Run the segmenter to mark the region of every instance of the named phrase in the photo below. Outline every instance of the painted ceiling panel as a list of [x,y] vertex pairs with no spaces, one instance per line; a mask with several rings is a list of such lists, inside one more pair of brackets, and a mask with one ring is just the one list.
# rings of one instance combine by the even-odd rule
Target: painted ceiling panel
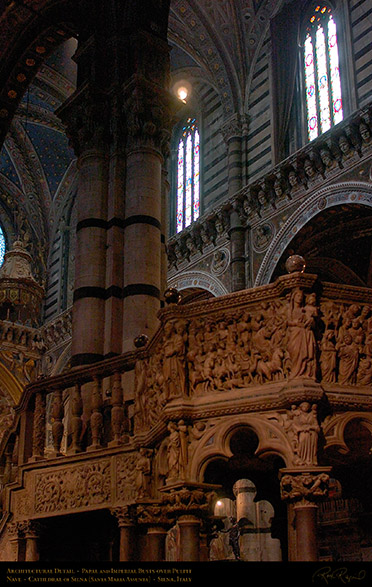
[[59,184],[63,177],[67,168],[75,157],[73,151],[69,146],[67,137],[63,134],[55,130],[42,125],[27,123],[27,132],[42,165],[52,198],[56,192]]
[[0,150],[0,174],[3,174],[19,188],[22,189],[21,183],[18,174],[5,146]]

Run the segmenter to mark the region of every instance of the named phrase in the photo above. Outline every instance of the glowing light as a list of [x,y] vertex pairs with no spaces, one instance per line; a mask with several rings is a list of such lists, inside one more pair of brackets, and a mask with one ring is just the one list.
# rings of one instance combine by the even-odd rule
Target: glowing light
[[177,91],[178,98],[183,101],[186,102],[186,98],[188,97],[188,91],[186,88],[182,86]]

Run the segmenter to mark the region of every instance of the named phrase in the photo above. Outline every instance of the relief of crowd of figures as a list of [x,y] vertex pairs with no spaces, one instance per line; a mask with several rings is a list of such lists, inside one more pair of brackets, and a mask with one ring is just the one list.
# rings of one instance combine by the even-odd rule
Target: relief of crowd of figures
[[329,384],[368,386],[372,383],[372,308],[368,305],[327,300],[319,302],[315,293],[307,293],[296,287],[287,297],[262,302],[257,306],[211,316],[191,319],[175,318],[165,322],[162,337],[153,353],[136,362],[136,393],[135,420],[137,429],[149,429],[157,422],[165,405],[172,399],[179,397],[193,397],[273,382],[298,378],[307,378]]

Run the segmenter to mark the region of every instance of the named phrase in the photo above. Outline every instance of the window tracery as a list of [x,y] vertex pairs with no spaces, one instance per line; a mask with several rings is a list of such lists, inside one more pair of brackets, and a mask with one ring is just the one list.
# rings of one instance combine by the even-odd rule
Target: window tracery
[[308,19],[304,35],[304,44],[303,59],[306,99],[306,103],[308,138],[310,141],[340,122],[343,118],[343,110],[337,34],[337,27],[330,7],[326,4],[316,4]]
[[178,143],[177,158],[177,182],[176,205],[176,232],[178,233],[188,226],[198,218],[200,214],[200,137],[197,122],[195,118],[188,118],[182,130],[181,136]]

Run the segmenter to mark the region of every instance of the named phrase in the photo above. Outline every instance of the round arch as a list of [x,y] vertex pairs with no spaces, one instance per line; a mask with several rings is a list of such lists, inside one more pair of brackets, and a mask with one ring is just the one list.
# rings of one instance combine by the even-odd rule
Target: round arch
[[215,297],[225,295],[229,293],[227,289],[219,279],[204,271],[190,271],[188,272],[183,272],[169,280],[168,287],[173,287],[180,291],[192,288],[196,288],[210,292]]
[[258,441],[258,445],[255,451],[255,455],[257,458],[269,455],[276,455],[282,459],[287,467],[293,465],[293,452],[287,437],[282,429],[276,425],[274,420],[257,415],[244,415],[234,416],[226,422],[222,422],[211,428],[205,433],[198,446],[193,456],[191,466],[191,477],[199,482],[203,481],[205,471],[209,463],[218,459],[226,461],[230,459],[233,455],[230,444],[230,440],[235,432],[248,427],[257,437]]
[[324,210],[343,204],[361,204],[372,208],[372,185],[362,182],[345,182],[333,186],[329,186],[322,189],[317,192],[302,204],[285,223],[275,236],[268,249],[257,274],[255,282],[255,287],[268,284],[272,276],[276,266],[285,250],[292,240],[297,234],[311,219]]

